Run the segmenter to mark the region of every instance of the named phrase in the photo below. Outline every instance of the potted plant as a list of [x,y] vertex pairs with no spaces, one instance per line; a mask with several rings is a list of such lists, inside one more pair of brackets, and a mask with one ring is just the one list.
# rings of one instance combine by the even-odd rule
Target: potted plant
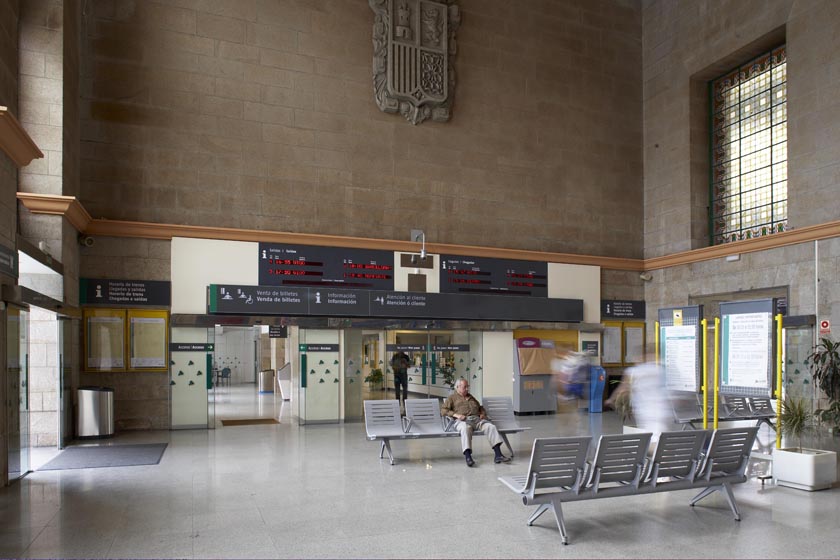
[[840,401],[833,401],[827,409],[818,408],[814,413],[821,423],[828,425],[829,431],[835,435],[840,434]]
[[371,370],[369,374],[362,380],[370,385],[370,390],[382,389],[382,385],[384,378],[383,372],[380,368],[376,368]]
[[840,342],[834,342],[828,338],[822,338],[811,354],[806,359],[806,364],[813,366],[813,378],[819,388],[828,400],[828,408],[818,408],[815,412],[818,419],[827,425],[835,434],[840,426]]
[[773,475],[779,485],[811,491],[830,488],[836,480],[836,452],[804,448],[802,444],[802,437],[812,426],[813,416],[805,399],[788,397],[782,404],[778,427],[784,436],[796,440],[798,446],[773,450]]

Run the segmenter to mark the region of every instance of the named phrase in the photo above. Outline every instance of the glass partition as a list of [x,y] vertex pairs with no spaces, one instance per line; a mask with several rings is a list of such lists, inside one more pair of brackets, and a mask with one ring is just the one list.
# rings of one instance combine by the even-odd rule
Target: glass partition
[[806,357],[812,352],[815,344],[815,331],[813,325],[804,325],[797,327],[784,327],[783,332],[783,386],[784,396],[804,399],[808,404],[810,410],[814,409],[814,401],[816,390],[814,385],[810,367],[805,362]]
[[7,339],[6,343],[7,373],[6,389],[7,399],[8,481],[15,480],[23,476],[30,470],[30,440],[29,397],[28,385],[29,377],[29,310],[7,303],[6,318],[6,327]]
[[348,329],[343,331],[342,360],[344,367],[342,373],[342,385],[344,409],[343,417],[345,421],[360,421],[364,418],[363,407],[363,392],[364,378],[362,374],[363,360],[363,332],[358,329]]
[[298,345],[300,354],[300,367],[302,400],[306,403],[302,406],[301,423],[332,423],[340,421],[340,393],[341,379],[340,330],[300,329]]
[[462,377],[470,382],[470,393],[481,401],[483,366],[481,359],[481,333],[464,330],[440,331],[398,331],[387,331],[386,361],[387,367],[387,398],[396,398],[394,391],[394,371],[391,361],[397,352],[403,351],[409,356],[408,381],[409,398],[445,398],[453,391],[455,382]]

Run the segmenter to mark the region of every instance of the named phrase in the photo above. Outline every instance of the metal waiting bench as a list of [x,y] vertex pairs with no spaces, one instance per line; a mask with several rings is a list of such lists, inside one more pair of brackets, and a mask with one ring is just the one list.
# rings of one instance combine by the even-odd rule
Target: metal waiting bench
[[[756,427],[766,422],[772,429],[776,429],[772,419],[777,416],[772,406],[771,399],[767,397],[749,397],[728,395],[721,398],[718,408],[718,422],[741,421],[756,421]],[[702,424],[703,418],[702,397],[697,395],[697,403],[675,402],[673,408],[674,419],[676,423],[683,425],[683,429],[697,429],[696,424]],[[710,422],[714,420],[713,404],[709,402],[707,417]]]
[[[380,460],[387,453],[390,464],[395,463],[390,441],[395,440],[452,437],[461,437],[454,426],[454,419],[441,416],[440,403],[437,398],[429,399],[405,399],[405,417],[401,417],[398,400],[364,400],[366,438],[371,441],[380,441]],[[497,428],[512,457],[514,452],[507,435],[524,431],[531,428],[519,425],[514,416],[511,397],[486,397],[483,402],[488,418]],[[476,430],[473,435],[483,435],[482,431]]]
[[689,501],[691,506],[717,490],[724,495],[736,520],[740,522],[740,515],[730,486],[747,481],[746,471],[758,428],[754,427],[694,431],[662,432],[653,455],[648,461],[646,456],[651,437],[650,433],[612,435],[601,436],[593,460],[586,461],[592,437],[567,437],[539,438],[534,441],[528,469],[525,475],[499,477],[500,481],[521,497],[524,505],[539,506],[526,523],[530,526],[545,512],[551,510],[554,514],[563,543],[569,544],[561,504],[565,502],[644,494],[697,488],[703,490]]

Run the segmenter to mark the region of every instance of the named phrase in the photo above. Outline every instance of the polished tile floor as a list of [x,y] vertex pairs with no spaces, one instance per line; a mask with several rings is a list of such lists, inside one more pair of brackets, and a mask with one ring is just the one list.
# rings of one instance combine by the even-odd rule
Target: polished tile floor
[[[170,442],[159,466],[148,466],[35,472],[0,492],[0,557],[71,558],[447,558],[837,558],[840,547],[840,488],[813,493],[760,484],[755,478],[735,488],[743,520],[735,523],[723,498],[714,495],[692,509],[687,505],[694,492],[688,491],[572,503],[564,507],[571,545],[563,546],[549,513],[530,528],[524,523],[531,511],[495,479],[499,475],[522,471],[534,436],[612,433],[622,429],[614,413],[595,414],[573,411],[562,414],[519,418],[533,430],[511,438],[518,455],[511,464],[495,465],[484,438],[476,439],[476,468],[466,469],[456,438],[393,443],[397,465],[378,459],[378,443],[365,441],[363,424],[297,426],[290,418],[289,403],[283,406],[270,395],[257,395],[253,385],[231,388],[225,402],[217,402],[216,418],[270,416],[281,419],[279,424],[182,431],[122,434],[107,443]],[[772,445],[774,435],[763,427],[759,439],[764,446]],[[767,463],[755,462],[752,473],[766,472]],[[821,446],[838,445],[833,439]]]

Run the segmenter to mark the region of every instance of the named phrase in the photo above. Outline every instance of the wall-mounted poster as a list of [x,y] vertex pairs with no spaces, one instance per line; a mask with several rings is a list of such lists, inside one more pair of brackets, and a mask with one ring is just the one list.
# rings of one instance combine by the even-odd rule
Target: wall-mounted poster
[[622,360],[622,331],[621,326],[606,326],[603,332],[603,351],[602,364],[621,364]]
[[83,312],[84,322],[84,368],[89,371],[166,371],[168,367],[169,348],[168,343],[168,310],[111,309],[105,308],[85,308]]
[[129,311],[129,320],[130,368],[135,369],[166,369],[167,351],[167,319],[165,311]]
[[86,359],[85,364],[87,369],[108,370],[122,370],[125,366],[125,357],[124,353],[125,343],[125,312],[120,310],[96,310],[85,310],[85,351]]

